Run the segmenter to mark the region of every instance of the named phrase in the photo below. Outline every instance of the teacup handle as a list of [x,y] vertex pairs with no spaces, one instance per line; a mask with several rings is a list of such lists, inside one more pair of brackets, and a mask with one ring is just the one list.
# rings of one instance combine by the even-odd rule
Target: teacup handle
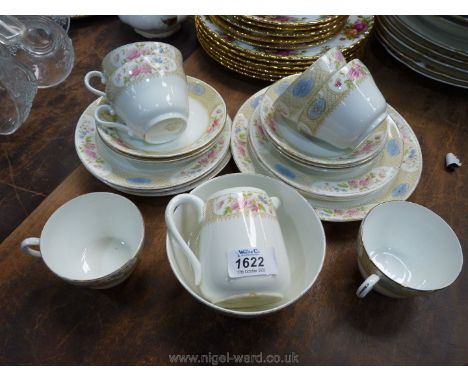
[[30,237],[32,238],[27,238],[22,241],[20,245],[22,251],[26,254],[34,257],[38,257],[41,258],[42,256],[40,251],[29,248],[32,246],[39,246],[40,244],[40,239],[35,237]]
[[362,283],[358,289],[357,288],[356,294],[359,298],[363,298],[367,296],[368,293],[372,290],[376,283],[380,281],[380,277],[376,274],[372,274]]
[[93,87],[90,83],[90,82],[93,77],[98,77],[102,80],[101,81],[102,84],[106,84],[107,80],[105,75],[102,72],[98,71],[90,71],[85,75],[84,80],[85,85],[88,90],[94,94],[101,97],[105,97],[106,96],[105,92],[99,90]]
[[111,106],[104,104],[106,105],[101,105],[96,108],[94,116],[96,121],[100,124],[107,127],[115,128],[126,133],[131,137],[135,136],[134,135],[134,132],[129,127],[124,124],[116,122],[113,122],[105,120],[100,116],[101,112],[106,111],[111,115],[115,115],[115,112]]
[[170,235],[174,238],[191,265],[194,272],[195,282],[196,285],[200,285],[201,279],[201,266],[200,262],[188,245],[183,239],[176,226],[174,219],[174,213],[179,206],[183,204],[190,204],[195,208],[198,218],[199,225],[204,221],[204,212],[205,204],[202,199],[196,196],[188,194],[181,194],[176,196],[171,200],[166,208],[165,215],[166,226]]

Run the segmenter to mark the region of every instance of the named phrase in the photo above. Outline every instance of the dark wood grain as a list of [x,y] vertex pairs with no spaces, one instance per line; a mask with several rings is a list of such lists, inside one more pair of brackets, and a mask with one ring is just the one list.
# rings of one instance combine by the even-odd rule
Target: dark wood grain
[[[169,198],[146,198],[130,197],[142,211],[145,221],[147,239],[137,267],[129,279],[121,285],[106,291],[96,291],[70,286],[53,276],[39,260],[25,256],[18,250],[22,238],[39,234],[45,221],[58,206],[80,194],[109,189],[90,176],[81,165],[53,190],[34,188],[37,200],[46,199],[29,215],[26,192],[17,187],[32,184],[18,182],[29,177],[36,184],[49,184],[47,179],[37,180],[39,176],[59,178],[35,169],[38,163],[22,150],[28,149],[40,158],[41,145],[55,145],[45,142],[33,144],[25,138],[24,144],[9,143],[7,150],[11,165],[1,168],[0,203],[3,218],[5,195],[24,204],[24,216],[30,215],[0,244],[0,364],[119,365],[157,365],[170,363],[169,354],[219,355],[234,354],[297,354],[300,364],[319,365],[460,365],[468,363],[468,277],[465,269],[451,287],[429,296],[399,300],[372,293],[363,301],[355,297],[355,290],[362,280],[357,268],[355,244],[359,223],[326,223],[327,253],[323,269],[313,288],[295,304],[275,314],[257,319],[243,320],[222,316],[200,304],[183,289],[171,272],[165,253],[165,226],[163,216]],[[457,233],[466,253],[468,244],[467,198],[464,192],[467,178],[465,166],[450,174],[444,168],[444,155],[450,151],[460,155],[462,162],[466,153],[468,109],[468,92],[431,81],[411,71],[391,58],[376,41],[372,41],[363,58],[386,98],[411,124],[421,144],[424,161],[422,180],[410,200],[427,206],[443,217]],[[242,77],[220,66],[198,49],[185,61],[186,72],[213,85],[225,98],[231,117],[251,94],[263,87],[265,83]],[[80,112],[94,98],[83,91],[78,79],[75,88],[56,90],[64,99],[75,98],[74,106],[62,115],[64,141],[71,140],[75,123]],[[115,20],[102,30],[90,20],[74,31],[76,39],[82,38],[81,33],[91,33],[89,38],[96,44],[102,39],[119,46],[131,31],[122,32]],[[68,175],[76,161],[72,146],[63,145],[63,167],[51,170]],[[91,53],[84,49],[77,53],[78,61],[83,60],[81,76],[101,61],[97,52],[90,65],[84,62]],[[36,121],[40,122],[54,114],[45,103],[40,105]],[[32,134],[36,126],[24,127],[23,134]],[[232,161],[224,172],[236,172]],[[17,188],[9,186],[11,175]]]

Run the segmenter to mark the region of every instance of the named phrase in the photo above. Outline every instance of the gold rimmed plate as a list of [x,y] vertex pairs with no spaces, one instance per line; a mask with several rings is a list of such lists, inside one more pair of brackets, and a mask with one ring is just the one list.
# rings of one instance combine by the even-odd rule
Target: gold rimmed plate
[[324,28],[316,32],[311,32],[307,37],[288,37],[272,36],[252,33],[248,31],[245,31],[238,27],[234,27],[222,18],[217,16],[209,16],[210,20],[216,24],[220,28],[233,37],[247,42],[251,44],[267,48],[277,49],[286,48],[292,49],[306,47],[319,44],[327,40],[340,31],[342,27],[342,24],[338,24],[328,28]]
[[319,27],[324,24],[327,24],[338,19],[343,16],[335,15],[246,15],[241,17],[258,25],[263,25],[274,28],[295,29],[308,29],[316,27]]
[[224,44],[245,55],[255,57],[259,59],[283,61],[308,61],[317,59],[326,51],[333,47],[338,48],[344,53],[355,48],[365,40],[372,29],[374,22],[374,16],[350,16],[343,30],[331,39],[325,44],[321,44],[316,46],[303,49],[295,49],[291,50],[285,49],[274,50],[268,49],[263,49],[233,38],[225,33],[222,29],[212,22],[205,16],[196,16],[196,21],[204,31],[211,35],[215,39],[221,39]]

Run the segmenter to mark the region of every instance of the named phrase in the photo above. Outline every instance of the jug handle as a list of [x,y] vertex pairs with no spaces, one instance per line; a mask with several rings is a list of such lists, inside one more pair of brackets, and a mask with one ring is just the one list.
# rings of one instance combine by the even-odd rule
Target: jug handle
[[195,209],[197,214],[199,225],[204,221],[204,213],[205,203],[198,196],[187,194],[181,194],[176,196],[171,200],[166,208],[165,215],[165,219],[168,232],[174,239],[180,247],[183,253],[187,258],[194,272],[195,284],[200,286],[201,278],[201,265],[198,259],[182,237],[174,221],[174,213],[179,206],[183,204],[191,204]]

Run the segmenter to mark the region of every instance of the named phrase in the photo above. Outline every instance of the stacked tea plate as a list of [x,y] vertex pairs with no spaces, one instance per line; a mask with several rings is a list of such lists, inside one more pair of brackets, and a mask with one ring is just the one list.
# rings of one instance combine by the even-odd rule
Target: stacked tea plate
[[[144,196],[157,196],[170,195],[186,191],[213,177],[223,169],[231,157],[229,146],[231,130],[231,121],[227,113],[224,100],[214,88],[200,80],[180,74],[180,70],[170,68],[181,67],[181,53],[169,45],[156,42],[143,42],[121,47],[108,54],[103,62],[104,73],[98,72],[106,86],[105,93],[95,89],[85,80],[87,87],[100,97],[88,106],[78,121],[75,133],[75,145],[79,158],[90,173],[110,187],[126,193]],[[127,107],[130,102],[125,97],[125,91],[131,91],[137,100],[141,93],[143,98],[136,102],[140,112],[132,114]],[[123,65],[106,72],[106,61]],[[177,63],[173,65],[167,56],[166,51],[175,53]],[[166,106],[161,99],[160,94],[170,101]],[[178,91],[183,95],[178,98],[174,96]],[[145,58],[148,51],[151,59]],[[121,82],[121,88],[115,85]],[[176,81],[171,80],[175,74]]]
[[378,16],[377,36],[387,51],[396,59],[411,69],[429,78],[448,84],[468,89],[468,17],[464,16]]
[[198,38],[204,50],[214,59],[224,66],[247,76],[267,80],[274,81],[291,74],[302,72],[330,48],[338,48],[349,60],[357,57],[364,48],[374,24],[374,16],[305,16],[196,16],[195,20]]
[[388,200],[407,198],[417,185],[422,169],[422,157],[418,141],[409,125],[385,100],[376,86],[367,68],[358,59],[347,62],[337,49],[331,49],[302,74],[287,76],[255,94],[241,106],[234,120],[231,141],[231,147],[235,161],[241,172],[250,173],[259,173],[279,179],[298,190],[316,209],[322,220],[337,221],[361,220],[375,204]]

